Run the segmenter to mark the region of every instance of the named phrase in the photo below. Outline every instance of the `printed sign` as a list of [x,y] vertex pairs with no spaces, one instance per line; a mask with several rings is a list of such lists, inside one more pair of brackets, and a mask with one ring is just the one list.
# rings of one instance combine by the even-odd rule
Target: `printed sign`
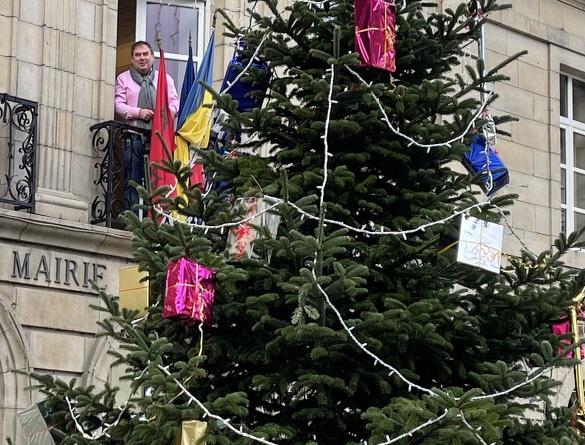
[[481,268],[496,273],[500,273],[500,268],[503,239],[503,226],[498,224],[493,223],[468,216],[463,216],[461,223],[457,259],[458,262]]

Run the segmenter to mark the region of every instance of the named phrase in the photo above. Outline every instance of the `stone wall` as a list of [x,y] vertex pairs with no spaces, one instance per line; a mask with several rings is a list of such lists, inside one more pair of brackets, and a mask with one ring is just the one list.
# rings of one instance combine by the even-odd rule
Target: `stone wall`
[[[85,284],[95,265],[112,291],[117,293],[117,269],[129,261],[129,236],[124,232],[87,225],[89,203],[92,198],[95,160],[89,128],[92,124],[113,118],[113,98],[116,58],[117,0],[0,0],[0,91],[39,102],[39,171],[36,215],[0,209],[0,398],[0,437],[18,434],[14,414],[39,396],[23,391],[28,379],[6,371],[17,369],[31,369],[65,378],[82,377],[84,383],[98,383],[111,378],[107,354],[109,344],[95,340],[97,313],[88,306],[99,301]],[[521,50],[528,49],[528,55],[506,67],[504,71],[512,79],[494,86],[500,98],[493,110],[494,114],[512,114],[521,120],[504,126],[512,137],[501,137],[497,148],[511,171],[511,185],[504,190],[520,194],[519,202],[511,209],[511,223],[523,241],[534,251],[546,250],[560,229],[559,71],[562,65],[585,73],[585,11],[574,6],[584,3],[580,0],[506,0],[514,8],[494,15],[487,27],[488,65],[492,66]],[[218,44],[214,78],[217,87],[233,52],[232,43],[223,40],[220,16],[217,31]],[[236,23],[247,23],[244,0],[217,0],[214,6],[227,8]],[[509,253],[518,253],[520,245],[513,236],[506,236],[505,250]],[[570,264],[578,268],[585,264],[585,254],[575,251],[569,257]],[[457,0],[439,1],[441,9],[454,4]],[[57,263],[69,270],[69,277],[65,270],[56,271]],[[25,270],[25,257],[29,262],[29,272]],[[25,443],[17,435],[15,443]],[[565,387],[563,401],[570,391]]]
[[[535,252],[543,251],[549,247],[561,230],[560,137],[560,80],[559,75],[561,64],[585,73],[585,4],[579,0],[510,0],[502,3],[512,4],[512,8],[492,15],[486,28],[488,69],[520,51],[527,50],[528,54],[504,68],[501,72],[510,77],[509,81],[495,84],[494,90],[500,96],[492,110],[494,115],[509,114],[520,120],[502,126],[512,137],[503,136],[499,138],[498,151],[510,170],[511,184],[501,192],[519,194],[518,202],[511,208],[510,222],[524,243]],[[505,246],[506,252],[517,255],[522,244],[507,231]],[[571,266],[582,268],[585,264],[585,254],[575,251],[566,258]],[[441,2],[443,9],[458,3],[453,0],[445,0]]]

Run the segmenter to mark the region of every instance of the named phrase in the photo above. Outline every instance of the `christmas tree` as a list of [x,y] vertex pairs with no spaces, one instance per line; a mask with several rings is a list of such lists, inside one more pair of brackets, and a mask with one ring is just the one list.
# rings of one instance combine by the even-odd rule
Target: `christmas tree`
[[[244,78],[248,83],[267,81],[267,72],[252,65],[256,58],[270,66],[269,89],[255,92],[263,107],[243,112],[228,93],[214,92],[215,108],[226,111],[224,151],[202,150],[208,185],[205,191],[188,184],[190,170],[179,163],[165,163],[186,193],[177,197],[168,186],[152,192],[140,189],[151,217],[140,221],[132,212],[126,215],[133,237],[135,259],[148,275],[152,299],[146,315],[120,308],[116,298],[101,293],[109,317],[100,323],[104,333],[120,343],[116,364],[124,368],[133,396],[121,401],[115,386],[98,391],[37,374],[57,444],[171,445],[184,420],[208,421],[207,444],[470,444],[569,444],[579,439],[570,424],[570,410],[549,406],[555,385],[548,372],[554,366],[575,364],[556,352],[561,341],[550,333],[550,321],[559,317],[585,283],[584,277],[563,267],[561,256],[577,243],[577,236],[560,237],[551,251],[511,258],[498,274],[458,263],[453,245],[463,214],[498,223],[513,197],[506,195],[485,200],[476,184],[485,184],[486,177],[453,170],[487,122],[483,110],[495,97],[487,93],[488,84],[503,80],[496,67],[487,70],[481,58],[461,76],[459,65],[463,52],[480,39],[480,30],[488,15],[503,8],[493,0],[481,0],[439,13],[422,1],[397,3],[395,27],[382,30],[396,53],[391,69],[369,66],[355,50],[356,24],[353,0],[298,1],[286,9],[275,0],[251,1],[252,26],[238,30],[225,16],[232,37],[243,37]],[[214,272],[215,303],[211,326],[162,316],[169,263],[185,257]],[[258,222],[261,215],[280,217],[276,233]],[[527,411],[545,403],[539,421],[526,420]],[[271,14],[261,17],[253,7],[263,1]],[[244,236],[244,249],[234,249],[234,239]]]

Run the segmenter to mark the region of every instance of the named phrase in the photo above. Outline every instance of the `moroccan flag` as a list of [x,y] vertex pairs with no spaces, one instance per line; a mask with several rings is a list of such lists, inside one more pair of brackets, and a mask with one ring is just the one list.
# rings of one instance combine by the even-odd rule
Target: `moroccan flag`
[[164,160],[170,160],[165,150],[164,145],[173,154],[175,146],[174,141],[174,125],[172,113],[169,107],[169,103],[166,68],[163,49],[160,49],[160,58],[154,115],[152,123],[152,128],[150,158],[151,168],[150,166],[151,187],[155,189],[164,185],[174,186],[177,180],[172,173],[164,171],[153,164],[155,163],[162,164]]

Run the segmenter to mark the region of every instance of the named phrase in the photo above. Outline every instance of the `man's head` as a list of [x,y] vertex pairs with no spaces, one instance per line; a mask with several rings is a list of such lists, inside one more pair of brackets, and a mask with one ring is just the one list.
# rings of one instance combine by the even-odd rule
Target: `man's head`
[[151,69],[153,65],[154,59],[154,53],[152,47],[148,42],[144,41],[137,41],[132,45],[131,52],[131,58],[132,66],[139,72],[144,75],[148,73]]

